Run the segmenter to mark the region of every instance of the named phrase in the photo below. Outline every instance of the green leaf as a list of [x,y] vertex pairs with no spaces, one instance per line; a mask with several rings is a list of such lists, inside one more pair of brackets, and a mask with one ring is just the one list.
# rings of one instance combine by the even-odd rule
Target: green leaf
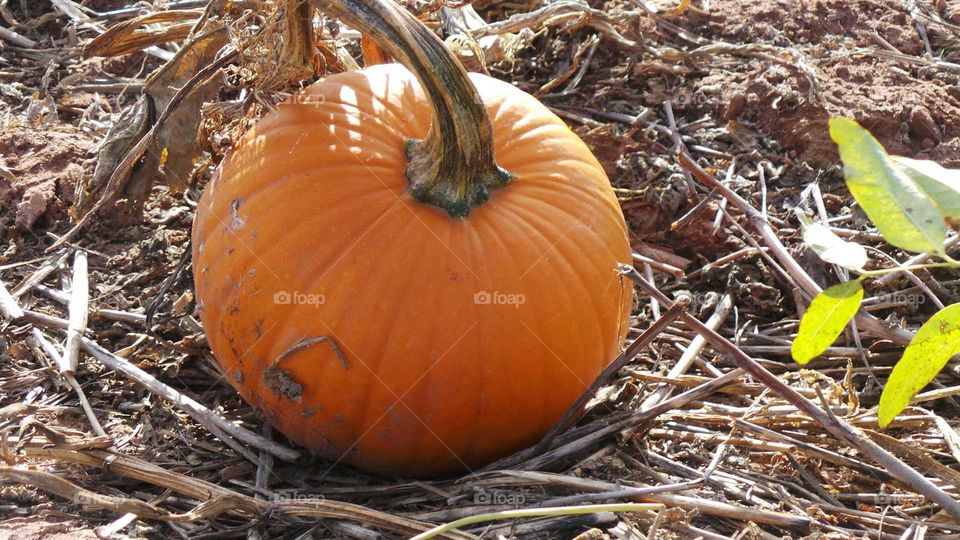
[[930,160],[916,160],[899,156],[891,156],[895,166],[915,181],[937,208],[945,221],[956,224],[960,222],[960,170],[954,169],[947,169]]
[[896,247],[913,252],[944,254],[943,244],[946,230],[943,218],[936,206],[916,181],[897,167],[876,139],[852,119],[836,117],[829,120],[831,138],[838,144],[848,187],[854,197],[888,242]]
[[864,247],[854,242],[845,241],[823,224],[811,221],[799,208],[794,208],[795,212],[801,225],[802,236],[805,243],[825,262],[842,266],[846,268],[861,271],[868,261],[868,257]]
[[905,408],[909,405],[910,400],[940,372],[950,358],[960,352],[960,302],[946,307],[929,319],[919,330],[906,349],[903,356],[893,369],[880,398],[878,416],[878,422],[881,428],[885,427]]
[[799,364],[805,364],[822,353],[835,341],[858,310],[865,292],[859,280],[852,280],[831,287],[823,291],[815,297],[800,322],[799,331],[791,347],[792,358]]

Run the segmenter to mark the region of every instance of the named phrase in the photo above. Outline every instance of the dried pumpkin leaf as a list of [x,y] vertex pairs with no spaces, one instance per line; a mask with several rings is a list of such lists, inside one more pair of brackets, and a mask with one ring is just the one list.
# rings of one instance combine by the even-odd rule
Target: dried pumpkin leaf
[[[134,53],[155,45],[185,39],[189,34],[195,20],[203,14],[200,10],[167,10],[141,16],[116,24],[84,46],[82,53],[83,58],[100,57],[111,57]],[[191,20],[158,29],[146,27],[150,25],[161,23],[185,21]]]
[[[147,79],[142,96],[132,112],[126,111],[117,126],[108,135],[100,149],[94,174],[77,200],[76,213],[83,216],[107,199],[117,201],[105,217],[121,222],[138,220],[147,194],[157,178],[175,190],[185,189],[195,161],[201,152],[197,139],[201,108],[204,102],[214,97],[220,85],[216,77],[195,81],[194,76],[214,61],[229,39],[225,28],[216,27],[211,31],[204,32],[183,46],[173,58]],[[175,104],[174,98],[183,89],[188,93]],[[143,137],[151,137],[147,144],[140,144]],[[156,125],[161,116],[164,120],[161,126]],[[118,172],[128,175],[116,178]],[[140,152],[132,157],[130,152]],[[118,167],[126,162],[127,167]],[[130,163],[139,161],[135,166]]]
[[113,171],[117,169],[124,157],[148,131],[154,115],[152,111],[152,100],[147,96],[141,96],[134,105],[125,109],[115,124],[110,128],[98,150],[95,170],[92,179],[77,184],[72,212],[74,219],[90,210],[94,202],[98,200]]
[[[148,148],[141,168],[153,175],[160,171],[161,157],[165,148],[167,152],[161,176],[164,183],[176,190],[186,189],[192,168],[200,153],[197,137],[203,103],[214,98],[220,87],[220,79],[203,81],[184,99],[178,104],[156,134],[155,143]],[[155,110],[159,112],[166,110],[177,93],[202,69],[214,61],[222,48],[228,44],[229,39],[225,30],[204,34],[179,51],[174,59],[149,77],[144,90],[154,101]]]

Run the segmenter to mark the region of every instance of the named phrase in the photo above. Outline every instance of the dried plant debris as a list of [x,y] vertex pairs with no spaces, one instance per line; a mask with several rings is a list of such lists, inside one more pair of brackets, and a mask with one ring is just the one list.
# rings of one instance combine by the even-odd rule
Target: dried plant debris
[[[794,209],[800,207],[840,239],[865,245],[871,259],[907,263],[912,257],[883,242],[848,193],[825,122],[832,114],[856,117],[892,153],[960,165],[960,87],[957,82],[960,12],[952,2],[810,1],[693,1],[403,2],[442,37],[469,70],[484,71],[537,95],[585,140],[612,179],[630,228],[639,289],[622,369],[610,374],[568,431],[470,475],[427,482],[379,478],[312,457],[264,427],[266,421],[228,385],[207,347],[194,305],[187,253],[195,202],[216,164],[259,117],[318,77],[392,59],[303,0],[130,2],[54,0],[46,2],[0,1],[0,455],[0,537],[72,538],[177,537],[403,538],[461,517],[506,510],[623,502],[662,503],[666,509],[515,519],[471,525],[451,534],[453,538],[954,538],[960,534],[954,513],[960,479],[956,368],[950,366],[884,431],[877,427],[876,404],[905,339],[941,304],[958,302],[956,273],[932,269],[868,280],[857,326],[801,370],[789,357],[809,288],[836,283],[838,274],[811,256]],[[88,323],[70,332],[80,351],[71,382],[59,373],[70,316],[82,303],[72,286],[78,249],[87,261]],[[279,368],[271,384],[295,400],[298,392]],[[955,258],[958,239],[952,235],[946,245]]]
[[138,219],[147,193],[158,178],[177,192],[187,189],[194,165],[199,159],[200,147],[196,140],[202,105],[217,94],[222,83],[218,73],[207,74],[202,70],[211,65],[228,41],[227,31],[223,27],[202,31],[179,50],[176,56],[145,81],[142,95],[137,103],[125,110],[105,139],[98,153],[97,166],[90,181],[77,190],[77,215],[85,215],[112,200],[111,208],[128,219]]

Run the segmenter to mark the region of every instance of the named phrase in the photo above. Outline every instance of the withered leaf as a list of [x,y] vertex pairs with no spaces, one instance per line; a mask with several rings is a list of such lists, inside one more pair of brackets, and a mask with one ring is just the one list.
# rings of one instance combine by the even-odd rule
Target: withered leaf
[[[211,64],[228,41],[227,31],[221,27],[200,34],[182,47],[176,56],[149,77],[144,86],[143,94],[135,107],[125,112],[116,126],[110,131],[99,152],[96,168],[83,196],[78,196],[77,214],[84,217],[93,210],[99,210],[102,216],[115,222],[138,221],[147,195],[157,178],[176,190],[185,189],[195,160],[201,151],[196,139],[202,105],[219,91],[221,79],[217,77],[195,77]],[[116,202],[108,209],[103,207],[108,200]]]
[[[82,53],[84,58],[117,56],[134,53],[155,45],[184,39],[188,36],[195,20],[203,14],[200,10],[166,10],[141,16],[116,24],[84,46]],[[158,29],[146,28],[148,24],[185,21]]]
[[151,109],[152,100],[147,96],[141,96],[134,105],[124,110],[116,123],[110,128],[98,150],[95,170],[93,176],[86,182],[77,183],[75,198],[75,212],[81,215],[89,211],[108,182],[113,171],[117,169],[121,161],[133,147],[148,131],[154,115]]

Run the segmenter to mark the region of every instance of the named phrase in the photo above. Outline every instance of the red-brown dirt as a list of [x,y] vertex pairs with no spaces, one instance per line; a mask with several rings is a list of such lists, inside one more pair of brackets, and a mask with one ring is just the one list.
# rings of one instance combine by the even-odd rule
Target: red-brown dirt
[[710,15],[689,14],[673,22],[693,32],[736,44],[771,44],[784,50],[799,53],[796,58],[811,68],[814,83],[795,66],[750,60],[728,72],[716,72],[704,78],[702,84],[721,84],[725,120],[754,122],[796,155],[796,159],[824,166],[839,159],[833,143],[826,135],[829,116],[851,116],[872,132],[891,153],[935,160],[948,167],[960,166],[960,89],[954,83],[956,75],[929,68],[911,69],[911,63],[873,54],[874,49],[893,53],[883,42],[920,63],[925,49],[915,23],[901,2],[822,0],[803,2],[780,0],[749,2],[727,0],[712,2]]
[[91,157],[96,144],[86,133],[61,123],[55,128],[39,128],[17,127],[0,130],[0,165],[4,165],[10,172],[0,176],[0,219],[5,228],[13,226],[20,231],[29,230],[39,223],[51,225],[66,217],[68,208],[73,201],[75,186],[85,173],[84,161]]

